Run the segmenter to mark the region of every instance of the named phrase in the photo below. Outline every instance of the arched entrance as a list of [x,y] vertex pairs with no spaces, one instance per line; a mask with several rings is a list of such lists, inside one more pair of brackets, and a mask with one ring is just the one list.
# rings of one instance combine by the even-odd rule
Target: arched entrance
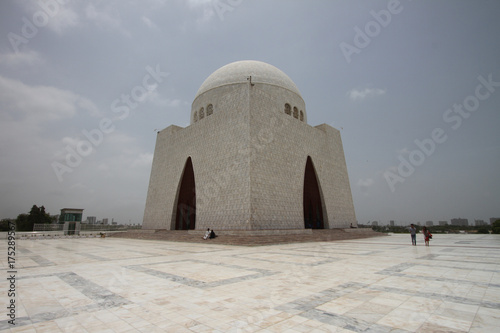
[[320,229],[324,229],[324,217],[320,190],[314,166],[310,157],[308,155],[306,164],[304,180],[303,199],[304,228]]
[[195,181],[193,167],[191,157],[189,157],[186,162],[182,175],[176,205],[176,213],[175,230],[184,230],[195,229],[196,215],[196,202]]

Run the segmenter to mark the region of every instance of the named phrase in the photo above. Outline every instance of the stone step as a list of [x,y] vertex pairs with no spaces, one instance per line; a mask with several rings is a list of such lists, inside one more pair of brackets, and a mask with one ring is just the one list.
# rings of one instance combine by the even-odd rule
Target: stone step
[[207,243],[228,245],[251,246],[256,246],[293,243],[310,242],[323,242],[364,238],[382,236],[387,234],[375,232],[370,229],[351,229],[347,230],[341,229],[323,229],[319,230],[312,230],[312,233],[306,234],[270,235],[261,235],[257,236],[253,235],[227,235],[223,234],[214,239],[203,240],[201,235],[191,234],[186,230],[156,230],[155,232],[138,230],[133,230],[121,233],[116,233],[110,236],[112,237],[157,240],[183,242],[196,243]]

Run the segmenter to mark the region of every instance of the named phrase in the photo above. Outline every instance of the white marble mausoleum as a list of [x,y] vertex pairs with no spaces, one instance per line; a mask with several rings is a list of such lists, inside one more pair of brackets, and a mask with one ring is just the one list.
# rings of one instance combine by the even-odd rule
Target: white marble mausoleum
[[201,85],[192,104],[189,126],[184,128],[172,125],[158,132],[143,222],[143,229],[182,230],[186,229],[203,230],[210,228],[220,231],[296,231],[308,229],[348,228],[357,225],[340,131],[326,124],[312,126],[307,123],[306,105],[296,85],[285,73],[273,66],[260,61],[238,61],[224,66],[212,73]]

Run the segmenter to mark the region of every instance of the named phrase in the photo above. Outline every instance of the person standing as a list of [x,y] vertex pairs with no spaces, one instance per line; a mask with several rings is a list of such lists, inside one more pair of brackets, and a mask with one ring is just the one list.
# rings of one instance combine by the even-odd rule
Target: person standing
[[411,224],[410,228],[409,229],[411,235],[412,245],[415,246],[416,246],[416,229],[414,225],[415,224]]
[[428,246],[429,246],[429,240],[431,236],[430,231],[424,226],[422,230],[423,236],[424,234],[425,245]]

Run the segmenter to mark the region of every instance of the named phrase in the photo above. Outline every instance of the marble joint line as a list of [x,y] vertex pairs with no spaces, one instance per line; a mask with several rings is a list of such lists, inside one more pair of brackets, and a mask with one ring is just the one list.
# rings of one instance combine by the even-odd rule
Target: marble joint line
[[[458,279],[447,278],[443,277],[427,276],[423,276],[419,275],[402,273],[405,270],[417,266],[421,266],[420,264],[408,263],[403,263],[387,268],[375,273],[378,274],[385,275],[402,277],[406,277],[423,280],[432,281],[461,284],[466,284],[477,285],[481,286],[488,287],[500,288],[500,284],[496,284],[484,282]],[[498,272],[496,269],[494,272]],[[421,265],[424,266],[429,266],[427,265]]]
[[205,253],[223,252],[226,250],[224,249],[213,249],[203,248],[203,250],[197,251],[191,251],[181,247],[182,248],[175,248],[167,247],[161,246],[163,247],[157,247],[157,249],[167,251],[177,252],[184,253],[194,254]]
[[[330,253],[337,255],[346,255],[363,256],[375,254],[379,253],[383,253],[384,251],[377,250],[377,251],[370,250],[360,251],[355,252],[347,250],[343,248],[339,248],[338,246],[332,247],[324,245],[323,245],[321,250],[313,250],[307,249],[308,254],[309,253],[317,253],[321,254]],[[292,248],[282,250],[284,251],[292,251],[299,252],[303,253],[306,249],[302,247],[300,248]],[[397,250],[403,248],[401,247],[394,247],[390,249],[393,250]],[[332,250],[332,252],[327,252],[327,250]]]
[[378,332],[383,333],[406,333],[411,331],[404,330],[369,322],[359,319],[342,315],[332,313],[316,309],[311,309],[299,315],[309,319],[314,320],[330,325],[338,327],[355,332],[367,332],[374,333]]
[[279,306],[274,309],[286,312],[327,324],[356,332],[391,332],[404,333],[409,331],[398,329],[391,327],[369,322],[349,316],[337,314],[318,309],[317,307],[343,296],[357,291],[368,286],[368,285],[357,283],[347,283],[335,288],[329,288],[313,295],[302,298],[296,300]]
[[18,250],[20,254],[25,255],[25,254],[29,255],[30,254],[35,254],[32,251],[26,248],[21,248],[23,249]]
[[377,286],[354,282],[341,285],[336,288],[327,289],[313,295],[296,300],[276,307],[276,310],[287,312],[292,314],[319,321],[326,324],[336,326],[356,332],[409,332],[404,330],[368,322],[350,316],[337,314],[318,309],[316,308],[325,303],[333,301],[338,298],[351,293],[364,289],[398,294],[413,297],[417,296],[444,301],[469,305],[477,305],[483,307],[494,309],[500,309],[500,303],[481,301],[469,298],[463,297],[444,295],[436,293],[427,293],[420,291],[413,291],[400,288]]
[[[289,264],[303,266],[317,266],[335,262],[341,260],[340,258],[320,256],[321,255],[316,255],[294,254],[285,254],[287,255],[296,257],[317,258],[326,258],[328,259],[312,263],[293,262],[289,262],[267,259],[258,258],[254,258],[248,257],[257,254],[261,254],[261,252],[255,252],[253,253],[248,253],[237,255],[233,255],[230,257],[236,257],[256,261],[262,261],[281,264]],[[266,254],[270,254],[283,255],[283,253],[271,252],[266,252]]]
[[143,254],[149,257],[154,257],[163,256],[160,254],[154,253],[142,251],[140,251],[135,250],[132,252],[137,253]]
[[98,261],[108,261],[113,260],[103,257],[87,253],[75,253],[75,254],[86,257],[86,258]]
[[360,286],[370,290],[388,292],[401,294],[409,296],[418,296],[433,299],[463,304],[470,305],[476,305],[487,308],[496,309],[500,309],[500,303],[491,302],[485,301],[481,301],[470,298],[465,297],[445,295],[436,293],[421,292],[423,291],[414,292],[400,288],[377,286],[372,285],[368,286],[360,284]]
[[152,258],[157,257],[162,255],[157,255],[149,253],[144,252],[134,251],[134,253],[139,253],[148,254],[147,256],[135,257],[119,259],[115,258],[108,258],[88,253],[80,252],[74,254],[80,255],[93,260],[100,261],[109,261],[130,260],[141,259]]
[[[72,272],[63,272],[65,273],[47,274],[21,277],[17,278],[21,280],[30,279],[38,279],[46,277],[51,277],[55,276],[85,296],[94,301],[94,303],[88,305],[76,307],[69,309],[63,309],[53,312],[47,312],[35,314],[28,317],[20,317],[16,318],[16,327],[28,325],[57,319],[71,316],[83,312],[90,312],[117,307],[131,303],[130,301],[89,280],[86,279]],[[0,330],[7,329],[11,327],[7,319],[0,322]]]
[[[462,261],[450,260],[439,260],[439,266],[423,263],[418,262],[418,266],[436,267],[443,268],[448,268],[458,270],[469,270],[469,268],[458,267],[454,265],[443,265],[441,262],[443,261],[448,262],[463,263]],[[486,272],[500,273],[500,270],[496,269],[495,269],[474,268],[475,271]],[[493,266],[497,264],[480,262],[478,263],[481,264],[487,264]],[[477,264],[478,262],[468,262],[466,263]]]
[[35,262],[38,265],[28,266],[24,266],[21,268],[26,269],[30,268],[43,267],[53,266],[57,265],[53,262],[41,256],[36,254],[29,250],[23,248],[21,251],[22,255],[27,258]]
[[[432,254],[416,258],[422,260],[435,260],[451,262],[460,263],[481,264],[485,264],[496,265],[496,262],[488,261],[467,260],[466,261],[463,257],[459,260],[447,259],[442,258],[438,259],[438,258],[443,256],[444,255]],[[480,258],[484,258],[484,256],[475,256],[473,257]],[[444,249],[441,251],[448,252],[444,250],[451,250],[449,249]],[[470,254],[467,254],[468,257],[471,257]],[[451,252],[455,252],[456,254],[456,251],[449,251]]]
[[56,246],[55,248],[63,251],[71,252],[74,250],[66,247],[64,247],[60,246]]
[[[125,268],[151,275],[163,279],[182,284],[188,286],[203,289],[211,288],[260,278],[277,274],[269,270],[244,267],[236,265],[232,265],[220,263],[215,263],[199,260],[192,259],[190,260],[182,260],[183,263],[189,262],[206,264],[211,265],[224,267],[228,268],[256,272],[253,274],[210,282],[207,282],[193,279],[169,273],[164,272],[150,268],[144,267],[144,264],[124,266]],[[169,261],[165,262],[160,262],[146,265],[150,266],[164,264],[176,263],[181,261]]]
[[[72,240],[72,243],[82,244],[83,245],[87,245],[87,239],[83,240],[79,240],[75,239],[76,240]],[[113,246],[105,245],[100,244],[102,245],[93,244],[92,247],[106,248],[108,248],[106,249],[113,248]],[[103,242],[106,242],[104,241],[106,240],[102,239]],[[98,239],[100,238],[95,238]]]
[[53,262],[49,260],[38,255],[31,255],[27,257],[38,264],[37,266],[29,266],[23,267],[23,269],[37,267],[44,267],[53,266],[57,265]]

